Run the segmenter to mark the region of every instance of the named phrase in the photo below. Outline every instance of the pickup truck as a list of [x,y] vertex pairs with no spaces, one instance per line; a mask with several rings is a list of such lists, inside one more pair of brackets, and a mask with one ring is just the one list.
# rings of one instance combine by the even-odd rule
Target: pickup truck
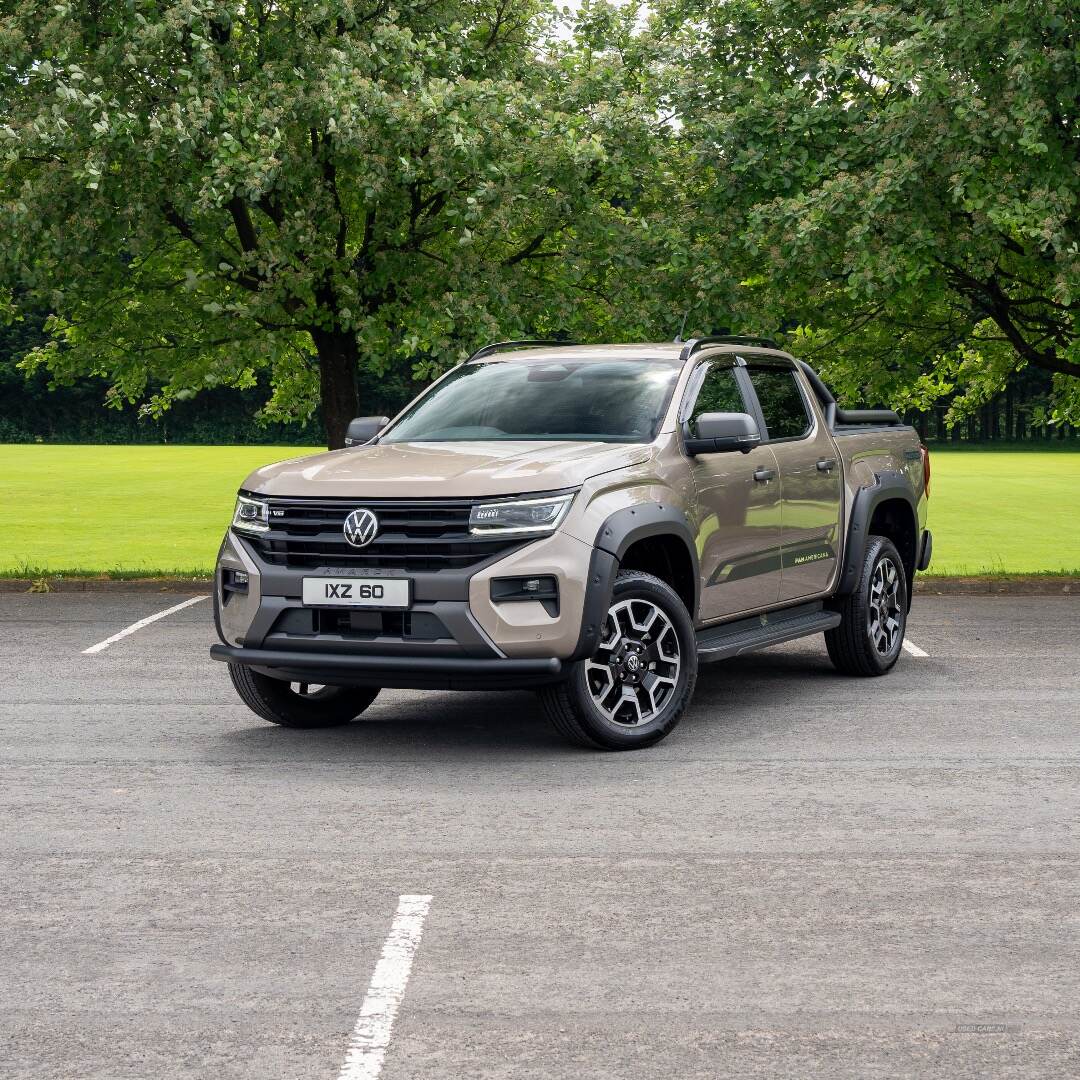
[[240,699],[267,721],[303,729],[349,723],[373,702],[381,688],[446,689],[535,688],[558,732],[584,746],[621,751],[653,745],[673,731],[693,693],[699,664],[822,632],[834,667],[847,675],[878,676],[890,671],[900,655],[916,572],[929,565],[932,541],[926,524],[930,471],[927,449],[893,411],[842,410],[814,370],[764,338],[715,337],[663,344],[576,345],[554,342],[505,342],[485,347],[428,387],[394,419],[367,416],[351,422],[347,448],[258,468],[244,483],[217,561],[213,657],[225,662]]

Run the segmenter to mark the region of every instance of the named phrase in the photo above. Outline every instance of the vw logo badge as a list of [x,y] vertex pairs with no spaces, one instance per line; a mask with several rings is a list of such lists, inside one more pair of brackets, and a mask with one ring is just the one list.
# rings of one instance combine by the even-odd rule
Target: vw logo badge
[[354,547],[364,547],[373,541],[378,533],[379,525],[376,515],[370,510],[365,507],[351,512],[346,519],[343,526],[343,530],[346,541]]

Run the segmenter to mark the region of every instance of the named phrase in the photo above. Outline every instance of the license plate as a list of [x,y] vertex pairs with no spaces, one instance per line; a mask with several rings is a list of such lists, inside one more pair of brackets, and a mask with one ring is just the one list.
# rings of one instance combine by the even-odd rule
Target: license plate
[[302,599],[306,606],[334,606],[388,608],[408,608],[410,604],[410,581],[406,579],[348,578],[320,578],[307,577],[303,579]]

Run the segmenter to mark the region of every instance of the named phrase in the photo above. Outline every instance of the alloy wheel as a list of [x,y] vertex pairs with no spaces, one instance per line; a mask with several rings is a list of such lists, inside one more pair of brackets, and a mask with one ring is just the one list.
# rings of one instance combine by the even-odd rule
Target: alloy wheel
[[900,572],[892,558],[886,556],[877,563],[871,581],[867,618],[869,636],[877,652],[884,657],[890,655],[896,646],[903,632],[903,618],[900,594]]
[[628,599],[615,602],[607,613],[600,643],[594,655],[585,663],[585,674],[590,694],[598,710],[612,723],[625,727],[640,727],[656,718],[675,692],[681,668],[681,651],[677,634],[670,618],[652,600]]

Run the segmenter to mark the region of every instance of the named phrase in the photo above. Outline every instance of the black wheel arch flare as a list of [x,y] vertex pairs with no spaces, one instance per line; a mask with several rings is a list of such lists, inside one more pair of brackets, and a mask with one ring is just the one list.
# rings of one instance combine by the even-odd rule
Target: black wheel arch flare
[[846,533],[844,557],[835,597],[850,596],[857,586],[870,531],[870,526],[877,508],[887,502],[901,501],[911,513],[914,558],[909,566],[905,556],[905,569],[908,574],[908,607],[911,601],[911,587],[920,539],[919,535],[917,506],[911,492],[910,482],[903,472],[885,471],[877,474],[875,484],[859,489],[855,495]]
[[679,508],[668,503],[646,502],[623,508],[610,515],[597,531],[589,567],[581,629],[571,660],[585,659],[594,653],[610,602],[616,576],[622,559],[630,547],[638,541],[660,536],[673,536],[682,542],[691,561],[694,596],[691,618],[695,618],[700,597],[700,567],[693,533],[684,514]]

